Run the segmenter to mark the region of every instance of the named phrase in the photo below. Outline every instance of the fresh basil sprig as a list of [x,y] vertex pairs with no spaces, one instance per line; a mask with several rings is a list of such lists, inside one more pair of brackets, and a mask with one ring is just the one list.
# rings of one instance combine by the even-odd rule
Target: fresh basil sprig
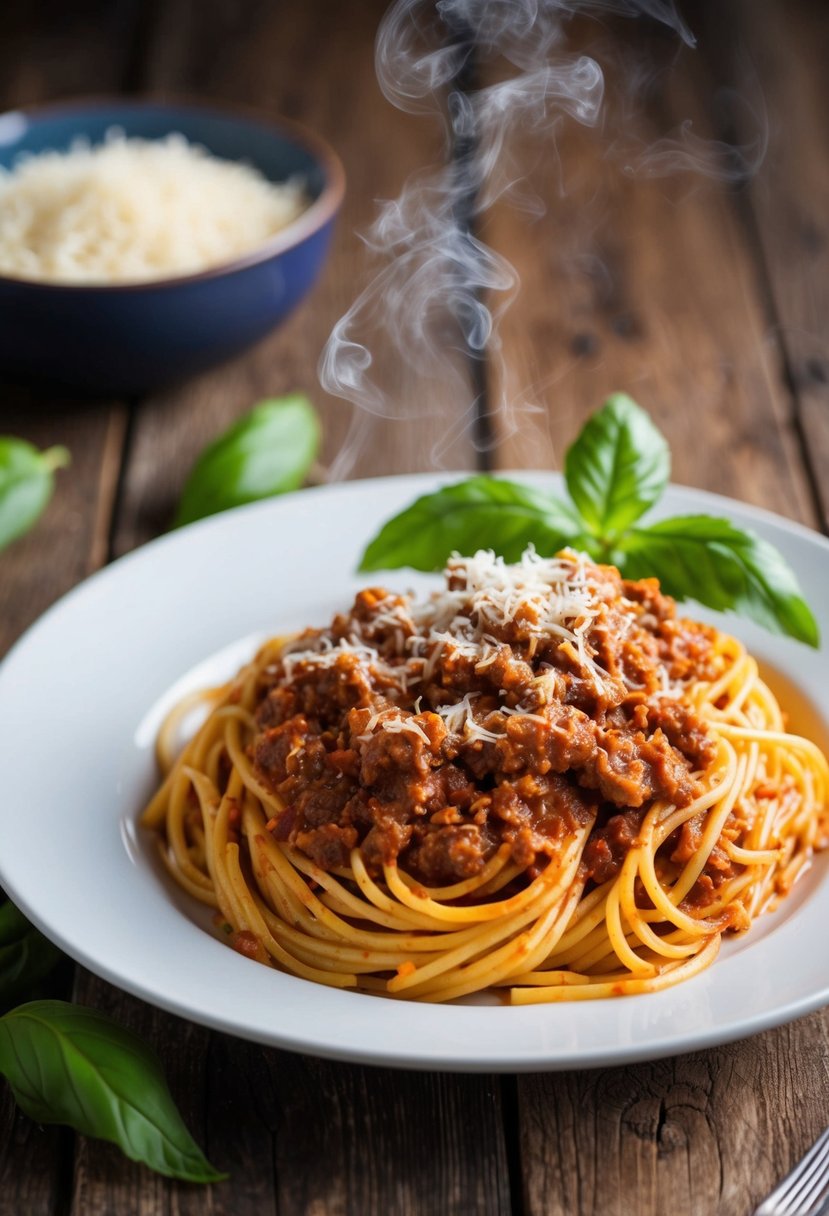
[[175,1106],[157,1057],[135,1036],[96,1010],[59,1001],[38,1001],[20,1006],[0,1019],[0,1072],[6,1076],[19,1107],[39,1123],[65,1123],[82,1134],[114,1142],[132,1160],[142,1162],[159,1173],[193,1182],[214,1182],[226,1177],[211,1166],[193,1140]]
[[512,562],[530,543],[542,554],[551,554],[566,545],[586,551],[594,560],[614,563],[627,578],[659,577],[663,591],[679,600],[692,599],[720,611],[734,611],[751,618],[767,628],[817,648],[820,640],[817,624],[786,561],[773,546],[724,519],[703,515],[678,517],[645,526],[639,520],[662,496],[670,475],[670,454],[666,441],[646,413],[624,394],[615,394],[589,420],[565,456],[565,481],[572,503],[504,479],[477,476],[425,496],[385,523],[364,552],[359,569],[371,571],[407,566],[422,570],[439,570],[454,550],[468,554],[481,547],[492,549]]
[[590,535],[609,545],[659,500],[668,484],[671,466],[669,445],[646,413],[624,394],[615,394],[609,398],[604,407],[589,419],[565,456],[565,479],[568,491]]
[[9,900],[0,905],[0,1010],[8,1009],[14,1002],[28,995],[48,976],[61,960],[62,956],[59,950],[34,928]]
[[224,510],[299,488],[316,457],[320,439],[319,421],[311,404],[304,395],[295,394],[281,398],[263,401],[240,419],[202,452],[186,481],[174,523],[180,526]]
[[452,551],[468,553],[480,546],[480,537],[495,534],[498,538],[498,551],[509,561],[517,560],[530,542],[540,551],[555,551],[568,543],[578,522],[577,514],[567,505],[529,487],[480,475],[418,499],[409,509],[386,524],[365,550],[360,568],[367,571],[405,566],[426,570],[436,569]]
[[33,526],[48,504],[54,490],[54,471],[69,464],[70,455],[66,447],[56,446],[42,452],[25,440],[9,437],[0,437],[0,551]]
[[726,519],[704,515],[673,517],[643,529],[633,529],[624,539],[624,562],[626,575],[632,578],[657,577],[663,587],[678,599],[695,599],[711,607],[749,616],[773,632],[781,632],[816,647],[820,644],[818,628],[810,609],[802,597],[794,574],[777,549],[757,536],[738,529]]

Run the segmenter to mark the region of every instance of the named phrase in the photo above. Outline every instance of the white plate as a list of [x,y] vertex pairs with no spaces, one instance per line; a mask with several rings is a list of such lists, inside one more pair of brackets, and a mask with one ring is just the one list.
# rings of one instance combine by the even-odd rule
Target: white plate
[[[427,1006],[329,989],[261,967],[205,932],[195,907],[167,881],[135,819],[155,780],[151,746],[160,715],[175,694],[233,671],[253,649],[251,637],[326,622],[366,580],[353,574],[361,548],[380,522],[437,483],[434,477],[406,477],[321,488],[218,516],[156,541],[92,578],[53,607],[19,642],[0,669],[3,775],[0,815],[0,883],[31,920],[66,952],[103,978],[163,1008],[213,1027],[268,1044],[338,1058],[399,1066],[465,1070],[534,1070],[594,1066],[658,1057],[732,1040],[787,1021],[829,1002],[829,879],[824,858],[800,882],[779,913],[758,921],[747,936],[726,944],[712,969],[664,993],[575,1004],[513,1008],[495,1005]],[[711,511],[753,528],[786,552],[829,639],[829,543],[812,532],[737,502],[673,487],[662,502],[661,514]],[[829,733],[829,664],[826,656],[730,617],[726,623],[761,659],[788,673],[815,711],[824,744]],[[404,589],[427,581],[425,577],[397,571],[382,581]]]

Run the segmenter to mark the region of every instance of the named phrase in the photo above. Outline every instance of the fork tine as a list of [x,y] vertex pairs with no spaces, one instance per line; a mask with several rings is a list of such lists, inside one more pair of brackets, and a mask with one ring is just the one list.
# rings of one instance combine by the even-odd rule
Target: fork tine
[[[800,1216],[808,1213],[808,1208],[791,1206],[795,1204],[801,1204],[805,1197],[811,1203],[817,1195],[820,1186],[825,1184],[829,1175],[829,1128],[827,1128],[813,1145],[802,1159],[771,1194],[756,1208],[755,1216]],[[804,1189],[811,1183],[816,1184],[809,1192],[808,1196],[804,1196]]]
[[786,1198],[786,1206],[781,1209],[781,1213],[794,1213],[807,1210],[825,1187],[829,1173],[829,1128],[821,1136],[803,1160],[799,1178],[794,1180],[795,1184]]
[[791,1210],[793,1216],[799,1216],[814,1212],[816,1206],[822,1206],[822,1201],[827,1195],[827,1171],[825,1166],[816,1176],[810,1176],[797,1194],[795,1206]]

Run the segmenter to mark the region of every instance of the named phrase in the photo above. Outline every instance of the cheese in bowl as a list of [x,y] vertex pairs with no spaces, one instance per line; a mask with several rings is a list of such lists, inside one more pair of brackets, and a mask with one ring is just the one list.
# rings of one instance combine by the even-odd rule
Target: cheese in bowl
[[274,184],[252,165],[219,158],[177,133],[158,139],[132,138],[111,131],[102,144],[77,141],[66,151],[45,151],[19,159],[11,169],[0,168],[0,275],[18,279],[67,284],[127,284],[191,275],[227,264],[256,250],[300,215],[308,205],[300,177]]

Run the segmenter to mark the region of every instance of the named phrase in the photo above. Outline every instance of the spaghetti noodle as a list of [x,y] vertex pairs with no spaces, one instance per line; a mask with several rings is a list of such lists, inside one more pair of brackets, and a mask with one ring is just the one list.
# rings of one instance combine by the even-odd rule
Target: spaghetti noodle
[[[741,931],[787,892],[816,850],[827,846],[829,766],[816,744],[786,732],[782,710],[740,642],[710,627],[681,619],[654,579],[633,583],[571,551],[543,560],[531,551],[514,567],[485,552],[449,563],[446,589],[421,602],[372,588],[328,628],[269,642],[229,685],[188,698],[167,719],[157,742],[164,779],[142,820],[158,832],[162,858],[180,887],[214,909],[235,948],[256,960],[320,983],[424,1001],[446,1001],[495,988],[513,1005],[658,991],[710,966],[725,932]],[[197,701],[210,709],[205,722],[176,759],[173,743],[181,721]]]

